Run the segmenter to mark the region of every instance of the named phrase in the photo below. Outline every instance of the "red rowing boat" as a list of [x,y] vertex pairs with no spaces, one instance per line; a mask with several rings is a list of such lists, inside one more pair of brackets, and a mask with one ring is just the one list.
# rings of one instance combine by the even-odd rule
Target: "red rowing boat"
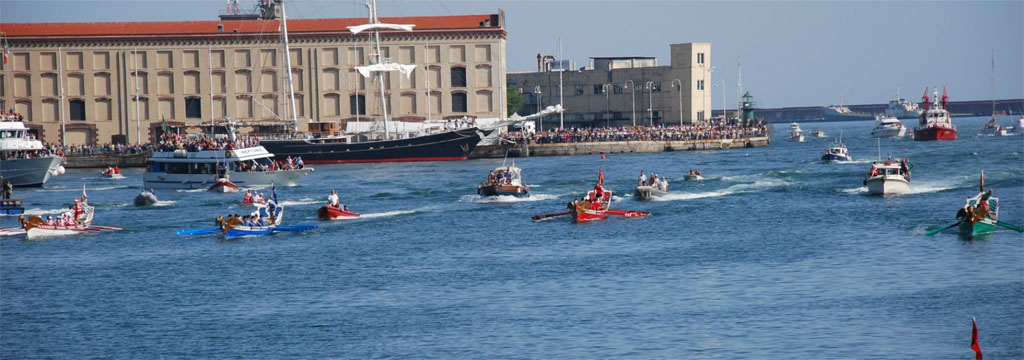
[[318,209],[317,213],[319,218],[323,220],[329,220],[352,219],[359,217],[359,213],[349,210],[347,207],[341,208],[329,205],[326,205]]
[[612,191],[603,188],[604,175],[602,169],[599,173],[599,178],[597,183],[593,189],[589,191],[583,199],[574,201],[568,204],[569,211],[566,212],[533,216],[532,220],[540,220],[565,215],[572,215],[573,221],[577,223],[581,223],[604,219],[609,215],[613,215],[625,217],[645,217],[651,214],[645,211],[636,211],[616,209],[610,208],[612,199]]

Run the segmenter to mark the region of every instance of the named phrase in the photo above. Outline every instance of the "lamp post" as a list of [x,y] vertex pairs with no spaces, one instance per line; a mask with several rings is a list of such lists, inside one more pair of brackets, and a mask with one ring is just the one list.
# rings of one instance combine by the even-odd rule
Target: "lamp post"
[[719,81],[720,82],[715,82],[714,86],[719,87],[719,85],[722,89],[723,117],[723,123],[726,123],[728,121],[726,107],[725,90],[726,84],[724,78]]
[[632,105],[632,120],[634,128],[636,126],[635,107],[635,83],[631,80],[627,80],[624,84],[624,86],[631,89]]
[[[535,99],[537,103],[536,109],[537,107],[537,113],[540,113],[542,105],[540,104],[542,103],[541,96],[542,94],[540,85],[536,85],[534,91]],[[543,131],[543,116],[539,116],[540,122],[540,130]]]
[[648,109],[650,120],[650,126],[653,127],[653,88],[654,82],[652,81],[647,81],[645,84],[646,89],[648,90],[649,96],[649,105]]
[[682,84],[681,80],[675,78],[672,82],[672,86],[676,86],[677,81],[678,83],[679,105],[679,111],[680,127],[684,126],[683,125],[683,118],[682,95]]
[[602,84],[602,90],[606,96],[606,127],[610,127],[610,91],[612,87],[612,84]]

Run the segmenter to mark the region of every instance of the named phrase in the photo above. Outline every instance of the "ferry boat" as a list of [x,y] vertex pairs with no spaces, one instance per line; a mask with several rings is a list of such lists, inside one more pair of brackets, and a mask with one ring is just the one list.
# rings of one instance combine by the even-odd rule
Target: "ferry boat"
[[[382,114],[382,126],[375,122],[348,122],[345,134],[335,131],[333,122],[310,122],[311,133],[298,134],[296,122],[292,119],[293,133],[286,138],[268,137],[261,139],[261,145],[271,152],[280,156],[302,157],[307,163],[348,163],[465,160],[486,134],[475,126],[452,129],[443,123],[389,122],[387,98],[382,77],[383,73],[396,71],[407,77],[417,66],[395,63],[381,54],[379,29],[389,29],[411,31],[415,24],[391,24],[381,23],[377,15],[376,0],[366,3],[369,10],[368,24],[348,27],[353,35],[370,29],[375,36],[371,36],[371,65],[355,67],[359,74],[373,79],[379,86]],[[284,41],[284,54],[289,53],[287,41]],[[282,15],[282,24],[287,21]],[[278,6],[284,6],[282,1]]]
[[890,156],[886,161],[875,161],[865,177],[864,183],[867,187],[869,194],[876,195],[906,194],[910,192],[909,184],[911,175],[910,172],[911,166],[906,159],[898,162],[893,160]]
[[884,114],[876,116],[876,125],[870,134],[874,137],[896,138],[900,138],[906,135],[907,129],[897,117],[889,114]]
[[916,102],[911,101],[901,98],[899,88],[897,90],[897,98],[894,100],[890,100],[883,114],[895,118],[919,118],[923,111]]
[[477,188],[478,195],[486,197],[491,196],[502,196],[529,197],[530,187],[522,182],[521,168],[516,167],[514,163],[510,166],[501,166],[496,168],[489,173],[488,178],[484,183]]
[[0,177],[10,182],[17,187],[42,186],[53,176],[63,174],[65,170],[62,165],[63,158],[49,152],[39,140],[35,139],[28,133],[29,129],[21,121],[11,121],[0,117]]
[[852,157],[849,155],[848,150],[844,143],[839,138],[828,147],[823,155],[822,154],[821,160],[825,162],[852,161]]
[[930,100],[927,94],[927,87],[925,90],[925,95],[922,97],[925,110],[919,118],[919,126],[914,129],[914,140],[920,141],[943,140],[955,140],[957,137],[957,131],[956,127],[952,125],[950,115],[946,108],[948,104],[948,96],[944,86],[941,100],[938,96],[937,87],[934,91],[934,100]]
[[794,122],[795,123],[791,123],[790,127],[791,131],[790,138],[791,141],[802,142],[804,142],[804,134],[803,136],[802,131],[800,128],[799,124]]
[[228,122],[228,127],[230,149],[217,149],[194,151],[183,149],[153,151],[152,155],[147,161],[146,171],[143,175],[143,187],[165,189],[210,189],[215,185],[222,183],[218,180],[230,178],[232,185],[245,187],[278,185],[293,186],[313,169],[308,167],[283,169],[273,161],[274,155],[261,146],[237,148],[233,144],[240,144],[235,138],[233,126]]

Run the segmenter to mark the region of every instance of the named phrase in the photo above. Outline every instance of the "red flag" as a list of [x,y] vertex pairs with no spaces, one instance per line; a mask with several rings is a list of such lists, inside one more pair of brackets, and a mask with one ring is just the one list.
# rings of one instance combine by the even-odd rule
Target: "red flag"
[[981,172],[979,186],[979,190],[980,192],[984,192],[984,173],[982,168]]
[[970,348],[976,352],[976,360],[982,360],[982,351],[980,347],[978,336],[978,331],[976,321],[972,316],[972,335],[971,344]]
[[604,181],[603,168],[602,168],[600,169],[599,170],[599,174],[598,185],[602,185]]

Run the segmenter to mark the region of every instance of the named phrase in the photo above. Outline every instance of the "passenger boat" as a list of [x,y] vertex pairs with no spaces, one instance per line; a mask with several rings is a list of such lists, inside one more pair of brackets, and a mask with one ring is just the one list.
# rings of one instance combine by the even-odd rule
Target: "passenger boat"
[[9,181],[16,187],[42,186],[53,176],[63,174],[65,170],[62,164],[63,158],[52,153],[44,147],[42,143],[29,134],[29,129],[20,121],[10,121],[5,117],[0,119],[0,177]]
[[76,205],[82,214],[76,214],[75,210],[70,210],[60,216],[74,222],[72,225],[61,225],[47,224],[47,221],[38,216],[31,216],[26,219],[23,215],[18,219],[23,229],[28,238],[38,237],[76,235],[103,231],[124,230],[120,227],[108,226],[93,226],[92,223],[95,211],[94,207],[88,205],[84,187],[82,200],[76,200]]
[[117,167],[108,167],[108,168],[101,172],[101,176],[105,178],[116,179],[124,179],[125,177],[120,173],[120,169]]
[[824,153],[821,157],[821,161],[827,162],[852,161],[852,157],[849,155],[848,150],[844,143],[842,142],[840,137],[828,147]]
[[826,136],[825,132],[823,130],[819,129],[815,129],[813,130],[812,131],[812,135],[818,138],[825,138]]
[[957,137],[957,131],[956,127],[952,125],[950,115],[946,108],[948,104],[948,96],[944,87],[941,101],[938,96],[937,87],[934,91],[934,100],[929,100],[926,87],[924,96],[922,97],[925,110],[919,118],[919,126],[914,129],[914,140],[919,141],[944,140],[955,140]]
[[865,178],[864,183],[867,187],[869,194],[876,195],[905,194],[910,192],[909,182],[911,175],[912,166],[906,158],[898,162],[893,160],[890,156],[886,161],[874,161]]
[[804,134],[803,136],[802,131],[800,128],[799,124],[794,122],[795,123],[791,123],[790,128],[791,129],[790,140],[793,141],[800,142],[804,142]]
[[[175,189],[210,189],[216,185],[224,190],[237,190],[238,187],[267,186],[274,184],[282,184],[286,186],[294,186],[304,176],[313,170],[312,168],[286,165],[280,165],[273,160],[274,155],[261,146],[239,147],[233,145],[241,143],[236,140],[232,125],[228,122],[229,140],[230,146],[226,149],[191,151],[185,149],[163,150],[155,151],[147,161],[146,171],[143,175],[143,187],[148,188]],[[220,179],[230,179],[230,185],[225,183]]]
[[325,205],[318,209],[317,214],[319,219],[324,220],[332,220],[351,219],[358,218],[361,214],[350,210],[347,206],[337,207],[330,205]]
[[890,100],[884,112],[884,116],[895,118],[917,118],[921,115],[922,111],[916,102],[906,100],[900,97],[900,90],[898,86],[897,93],[897,98],[894,100]]
[[876,116],[876,125],[870,135],[874,137],[895,138],[905,137],[907,129],[897,117],[887,114],[884,114]]
[[523,183],[521,169],[517,167],[513,164],[509,166],[504,165],[496,168],[490,172],[486,181],[477,188],[478,195],[486,197],[491,196],[502,196],[529,197],[530,187]]
[[695,181],[704,180],[704,178],[699,170],[691,170],[686,174],[684,176],[684,180],[689,181]]
[[[475,126],[455,129],[444,126],[445,122],[401,122],[389,121],[387,98],[383,77],[383,73],[396,71],[405,76],[409,76],[417,66],[395,63],[381,53],[380,29],[412,31],[413,24],[391,24],[381,23],[377,15],[376,0],[367,2],[369,13],[368,24],[348,27],[353,35],[369,30],[376,36],[370,36],[371,44],[370,65],[354,67],[362,77],[372,78],[374,83],[379,84],[382,114],[379,122],[346,122],[346,133],[340,134],[333,129],[335,122],[310,122],[311,133],[299,134],[294,118],[292,133],[283,138],[271,136],[261,139],[261,145],[279,156],[302,157],[307,163],[343,163],[465,160],[486,134]],[[283,41],[284,53],[289,54],[287,41]],[[286,19],[282,15],[282,23],[286,23]],[[361,125],[372,125],[368,129]],[[294,109],[291,114],[295,117]]]
[[134,202],[134,206],[150,206],[154,205],[159,201],[152,189],[148,190],[144,189],[135,197]]

